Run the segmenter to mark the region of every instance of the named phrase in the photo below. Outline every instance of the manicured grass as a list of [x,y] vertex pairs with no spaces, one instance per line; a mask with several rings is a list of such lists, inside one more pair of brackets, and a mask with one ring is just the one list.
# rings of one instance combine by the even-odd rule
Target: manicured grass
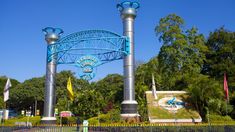
[[[78,127],[72,127],[68,126],[70,127],[62,126],[64,127],[49,127],[41,128],[43,127],[37,128],[36,128],[31,129],[35,132],[76,132],[77,128]],[[79,128],[81,129],[83,128]],[[81,131],[83,130],[79,130]]]

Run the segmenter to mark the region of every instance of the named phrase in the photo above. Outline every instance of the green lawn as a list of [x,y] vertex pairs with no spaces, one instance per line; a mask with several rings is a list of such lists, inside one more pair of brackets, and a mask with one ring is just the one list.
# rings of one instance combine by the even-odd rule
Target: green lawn
[[[33,128],[33,130],[31,131],[38,132],[76,132],[77,128],[75,127],[68,127],[62,126],[64,127],[55,127],[41,128]],[[81,129],[80,131],[82,131]]]

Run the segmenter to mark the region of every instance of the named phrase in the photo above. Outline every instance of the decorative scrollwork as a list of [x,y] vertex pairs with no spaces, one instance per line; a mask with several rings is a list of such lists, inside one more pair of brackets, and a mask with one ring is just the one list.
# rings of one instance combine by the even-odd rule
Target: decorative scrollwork
[[86,55],[81,57],[76,61],[76,66],[80,68],[81,68],[81,72],[79,73],[80,77],[87,80],[91,80],[95,75],[95,70],[93,70],[97,68],[96,67],[100,65],[100,60],[94,56],[90,55]]

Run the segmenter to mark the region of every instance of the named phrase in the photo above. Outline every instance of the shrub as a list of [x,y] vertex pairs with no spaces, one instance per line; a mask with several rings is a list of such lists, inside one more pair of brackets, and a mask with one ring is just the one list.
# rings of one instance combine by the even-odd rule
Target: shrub
[[89,125],[95,125],[99,124],[98,117],[95,117],[88,119]]
[[77,117],[73,117],[75,116],[71,117],[62,117],[62,119],[59,117],[57,117],[57,124],[60,124],[60,119],[62,122],[62,124],[67,124],[65,125],[72,124],[76,124],[77,122]]
[[37,116],[33,117],[24,117],[12,118],[4,121],[4,124],[7,126],[14,126],[15,124],[15,122],[27,122],[27,121],[31,122],[33,126],[38,125],[39,125],[41,121],[41,117],[40,116]]
[[208,118],[210,122],[216,122],[214,123],[219,122],[224,122],[233,121],[233,119],[229,116],[224,116],[212,114],[208,115],[206,115],[206,120],[208,123]]
[[113,123],[120,122],[120,112],[121,111],[117,110],[114,109],[110,111],[106,114],[100,114],[99,116],[90,118],[89,120],[88,118],[89,124],[93,125],[97,125],[99,123]]

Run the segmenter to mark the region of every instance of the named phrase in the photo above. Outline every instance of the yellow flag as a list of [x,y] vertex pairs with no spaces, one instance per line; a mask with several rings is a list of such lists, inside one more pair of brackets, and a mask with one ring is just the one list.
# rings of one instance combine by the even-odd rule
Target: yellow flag
[[72,87],[72,85],[70,77],[69,78],[67,84],[67,88],[69,97],[73,102],[74,99],[74,95]]

